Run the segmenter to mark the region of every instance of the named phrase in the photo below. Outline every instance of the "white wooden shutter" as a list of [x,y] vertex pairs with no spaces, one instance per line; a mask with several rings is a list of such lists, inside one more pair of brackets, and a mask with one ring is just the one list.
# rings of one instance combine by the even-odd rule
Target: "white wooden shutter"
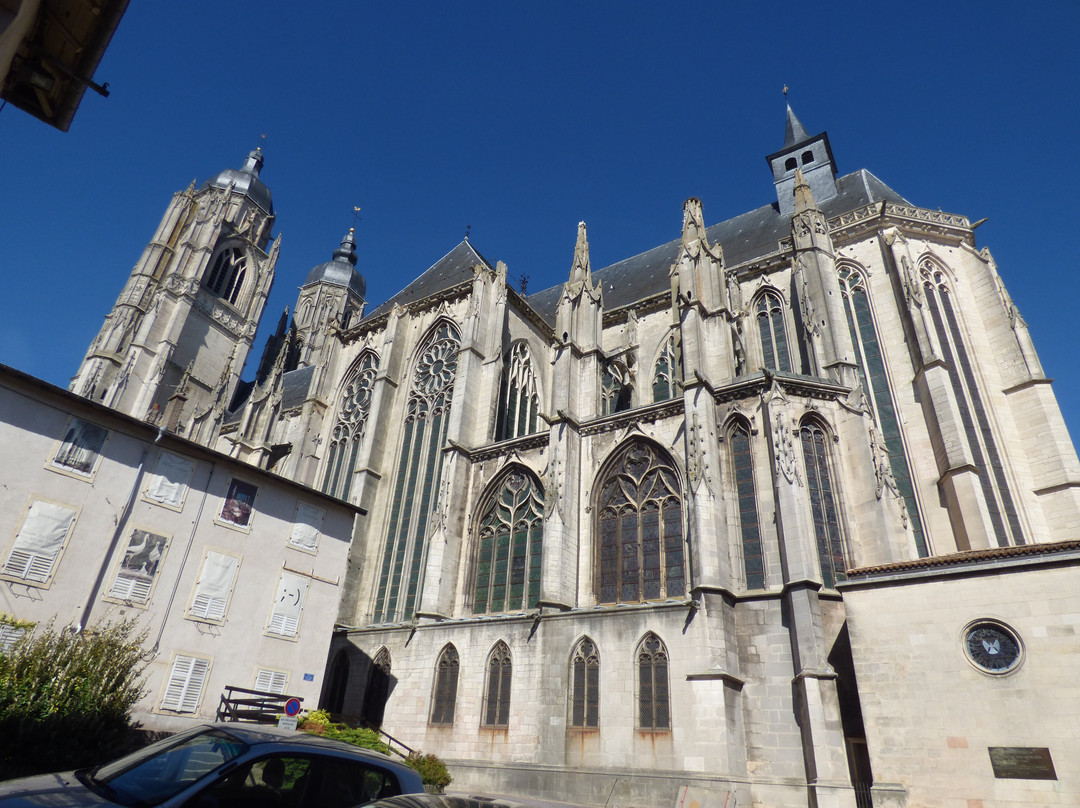
[[137,576],[120,570],[109,592],[110,597],[135,603],[145,603],[149,598],[153,580],[142,576]]
[[268,628],[269,632],[291,637],[297,634],[299,622],[308,585],[308,581],[306,577],[287,572],[283,572],[280,580]]
[[192,462],[171,453],[163,452],[158,462],[156,472],[151,478],[147,491],[147,497],[160,503],[176,507],[180,507],[183,503],[194,467]]
[[4,653],[9,652],[16,642],[26,634],[26,628],[14,626],[8,623],[0,623],[0,650]]
[[296,511],[292,533],[289,540],[289,544],[298,548],[313,552],[317,550],[319,536],[325,512],[324,510],[304,503],[299,503]]
[[31,581],[45,583],[51,575],[55,564],[75,517],[75,510],[43,501],[34,501],[31,505],[23,524],[16,537],[11,551],[3,566],[4,573]]
[[210,660],[201,658],[178,655],[174,660],[161,705],[162,709],[185,713],[195,713],[200,703],[203,689],[210,665]]
[[287,674],[283,672],[264,669],[259,669],[257,673],[254,690],[272,693],[281,695],[285,693],[288,678]]
[[210,550],[206,556],[189,613],[193,616],[213,620],[224,619],[230,595],[238,569],[239,561],[237,557],[215,552]]

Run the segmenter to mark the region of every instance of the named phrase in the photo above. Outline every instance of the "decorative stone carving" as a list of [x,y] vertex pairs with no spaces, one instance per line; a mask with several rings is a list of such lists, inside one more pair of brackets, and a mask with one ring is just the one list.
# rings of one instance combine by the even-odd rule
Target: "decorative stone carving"
[[802,484],[798,469],[798,460],[795,448],[795,429],[787,423],[782,413],[776,413],[773,418],[773,443],[777,473],[781,475],[790,483],[796,485]]

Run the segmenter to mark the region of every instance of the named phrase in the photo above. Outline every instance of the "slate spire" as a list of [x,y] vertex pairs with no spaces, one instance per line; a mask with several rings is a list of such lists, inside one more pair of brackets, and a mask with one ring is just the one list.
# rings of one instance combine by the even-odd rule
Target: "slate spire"
[[786,125],[784,147],[785,149],[809,139],[810,136],[793,111],[789,103],[786,108]]

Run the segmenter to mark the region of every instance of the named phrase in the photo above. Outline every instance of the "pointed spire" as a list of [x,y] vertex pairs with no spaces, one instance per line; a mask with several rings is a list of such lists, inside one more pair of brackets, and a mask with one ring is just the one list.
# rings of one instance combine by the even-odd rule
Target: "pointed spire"
[[338,261],[346,261],[350,264],[355,267],[357,263],[356,242],[354,232],[354,228],[350,227],[347,233],[343,239],[338,250],[333,253],[333,260]]
[[809,135],[791,108],[789,103],[786,109],[786,126],[784,147],[785,149],[809,139]]
[[586,227],[585,221],[579,221],[573,262],[570,274],[570,284],[591,283],[590,261]]
[[682,242],[685,247],[697,241],[705,241],[705,228],[703,220],[703,210],[701,201],[697,198],[691,197],[686,200],[683,207],[684,215],[682,234]]
[[793,192],[794,198],[794,211],[796,214],[809,210],[817,210],[818,207],[811,190],[801,170],[797,168],[794,175],[795,183]]

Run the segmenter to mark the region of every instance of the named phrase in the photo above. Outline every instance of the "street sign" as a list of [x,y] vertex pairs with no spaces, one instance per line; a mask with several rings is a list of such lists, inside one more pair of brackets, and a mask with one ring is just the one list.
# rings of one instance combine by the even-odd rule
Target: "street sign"
[[283,729],[295,731],[298,725],[298,719],[294,716],[282,716],[279,717],[277,726]]
[[284,710],[287,716],[294,717],[298,715],[301,709],[300,699],[295,698],[290,698],[285,704]]

